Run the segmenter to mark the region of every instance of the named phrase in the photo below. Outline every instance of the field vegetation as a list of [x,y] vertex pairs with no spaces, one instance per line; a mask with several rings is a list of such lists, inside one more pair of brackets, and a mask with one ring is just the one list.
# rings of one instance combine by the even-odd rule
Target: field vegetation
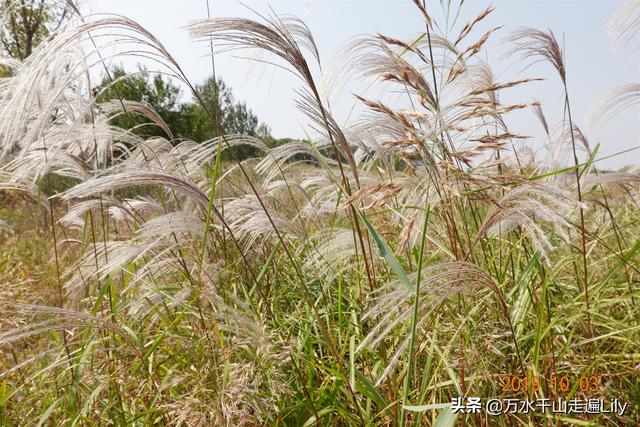
[[[598,167],[604,158],[571,111],[570,70],[565,65],[563,48],[554,33],[525,28],[510,35],[511,57],[527,65],[541,60],[554,70],[557,85],[564,117],[546,118],[543,105],[530,98],[516,104],[502,104],[500,94],[534,79],[525,72],[519,81],[497,81],[483,53],[488,39],[495,36],[490,6],[468,23],[455,20],[459,5],[441,2],[450,21],[435,24],[429,10],[441,5],[416,1],[415,11],[425,20],[422,34],[408,41],[377,34],[356,40],[344,49],[344,63],[321,76],[317,67],[320,56],[308,28],[298,19],[273,15],[239,18],[205,19],[187,26],[192,39],[213,43],[217,50],[258,49],[301,82],[294,101],[309,119],[309,138],[275,142],[255,119],[249,132],[225,118],[215,75],[207,87],[191,83],[158,38],[122,15],[82,18],[40,43],[26,58],[1,60],[5,73],[0,86],[0,425],[439,425],[636,425],[640,420],[640,289],[640,173],[633,166],[614,171]],[[165,111],[156,111],[147,98],[127,99],[127,78],[140,83],[140,74],[112,73],[105,63],[128,56],[154,59],[158,73],[188,88],[202,127],[190,137],[188,123],[170,120]],[[534,398],[614,398],[629,404],[625,414],[517,414],[494,417],[484,414],[452,414],[451,400],[459,396]],[[349,76],[380,87],[381,97],[356,96],[366,111],[348,127],[340,126],[329,108],[330,89]],[[593,109],[592,120],[603,120],[640,101],[640,84],[629,82]],[[531,141],[508,126],[511,111],[528,110],[546,132],[545,149],[534,154]],[[613,43],[627,43],[640,26],[640,3],[630,0],[612,20]],[[547,378],[538,390],[502,392],[504,374]],[[585,394],[575,380],[581,376],[599,376],[598,391]],[[551,387],[551,375],[571,377],[573,386],[566,392]],[[384,95],[404,98],[403,108],[390,106]]]

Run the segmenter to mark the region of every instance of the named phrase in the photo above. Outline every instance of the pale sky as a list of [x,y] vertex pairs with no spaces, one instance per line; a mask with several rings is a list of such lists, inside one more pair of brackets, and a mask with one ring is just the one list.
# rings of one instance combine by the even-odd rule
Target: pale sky
[[[588,1],[528,0],[506,0],[490,1],[466,0],[455,31],[492,3],[497,9],[474,29],[468,40],[475,40],[490,28],[503,25],[488,44],[488,57],[499,82],[529,77],[541,77],[547,80],[503,91],[501,95],[503,103],[525,103],[538,98],[552,127],[562,121],[563,97],[560,79],[548,63],[538,64],[522,72],[523,64],[511,59],[499,59],[508,47],[502,41],[512,31],[524,26],[553,31],[565,47],[567,75],[574,119],[579,125],[584,123],[584,116],[595,103],[618,85],[640,82],[640,41],[638,37],[625,47],[615,51],[607,32],[607,25],[612,13],[622,2],[611,0]],[[411,0],[360,0],[332,1],[328,0],[270,1],[246,0],[245,4],[262,13],[269,13],[269,5],[275,13],[295,15],[303,19],[311,29],[320,52],[323,69],[327,69],[346,42],[359,35],[380,33],[402,39],[409,39],[424,30],[422,18]],[[134,19],[158,37],[179,62],[192,82],[199,83],[211,74],[209,45],[190,41],[184,27],[191,21],[207,17],[206,0],[85,0],[83,8],[85,15],[93,13],[117,13]],[[309,128],[305,117],[295,109],[293,90],[301,85],[291,74],[276,68],[233,57],[231,53],[217,53],[215,57],[217,73],[232,89],[237,99],[245,101],[261,120],[269,125],[275,137],[303,137]],[[593,145],[601,143],[599,157],[640,146],[640,105],[617,116],[605,124],[590,129],[583,126]],[[352,93],[371,95],[361,83],[351,81],[347,83],[332,103],[333,113],[339,123],[344,124],[357,118],[358,110],[351,112],[357,103]],[[532,145],[543,138],[543,131],[529,109],[506,117],[512,132],[533,136]],[[237,1],[209,0],[214,17],[256,17],[254,13]],[[601,166],[617,167],[626,164],[640,165],[640,149],[631,153],[603,162]],[[431,0],[426,2],[431,14],[441,23],[440,1]],[[135,71],[135,62],[125,61],[125,67]]]

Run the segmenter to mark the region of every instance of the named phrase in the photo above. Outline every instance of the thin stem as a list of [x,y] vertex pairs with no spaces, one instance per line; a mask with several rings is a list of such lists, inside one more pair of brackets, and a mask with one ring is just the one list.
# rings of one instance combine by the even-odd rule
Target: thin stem
[[400,426],[404,426],[405,422],[405,411],[404,407],[407,405],[411,379],[413,371],[414,359],[413,357],[415,349],[417,337],[416,331],[418,320],[418,316],[420,296],[420,286],[422,275],[422,269],[427,230],[430,213],[430,207],[427,206],[422,227],[422,232],[418,259],[417,264],[417,275],[411,327],[411,337],[408,355],[407,368],[407,373],[404,382],[402,402],[402,406],[400,416]]
[[[581,248],[581,252],[583,264],[583,280],[587,319],[587,338],[592,337],[592,330],[590,310],[590,304],[588,286],[588,267],[586,253],[586,236],[584,214],[584,209],[581,204],[579,211],[580,215]],[[563,82],[565,94],[565,103],[568,116],[572,146],[572,150],[574,159],[576,183],[579,202],[582,204],[583,198],[581,186],[579,160],[578,160],[574,129],[569,99],[569,95],[566,80],[563,79]]]

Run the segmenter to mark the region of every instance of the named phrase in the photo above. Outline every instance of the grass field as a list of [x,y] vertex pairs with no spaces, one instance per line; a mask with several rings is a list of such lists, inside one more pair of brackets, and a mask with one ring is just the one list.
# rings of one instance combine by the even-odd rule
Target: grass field
[[[406,94],[406,108],[391,108],[382,100],[359,98],[368,111],[347,130],[334,120],[312,72],[317,55],[314,39],[300,20],[271,17],[208,20],[190,24],[189,34],[222,47],[264,49],[301,80],[297,100],[317,135],[271,149],[253,137],[225,134],[212,113],[211,122],[221,136],[203,143],[144,137],[109,125],[114,106],[96,105],[89,70],[102,68],[101,35],[117,38],[124,54],[154,55],[164,70],[194,88],[159,41],[133,22],[118,16],[89,20],[42,45],[25,63],[6,63],[12,72],[0,82],[0,425],[434,425],[637,425],[640,421],[640,175],[637,168],[600,169],[601,156],[571,114],[563,52],[554,34],[526,28],[511,35],[512,56],[525,62],[546,61],[564,90],[564,117],[547,119],[539,103],[501,104],[498,93],[529,81],[496,82],[482,51],[493,30],[474,40],[470,29],[483,26],[491,9],[449,31],[452,40],[443,39],[419,1],[415,11],[425,19],[425,33],[406,42],[380,35],[357,41],[346,55],[349,71],[378,83],[386,92]],[[450,405],[458,397],[602,400],[608,409],[614,399],[627,405],[622,413],[457,413]],[[529,109],[554,143],[549,155],[531,155],[526,138],[507,126],[510,111]],[[599,120],[640,100],[639,85],[630,83],[612,94],[593,114]],[[222,152],[239,143],[256,146],[264,155],[243,161],[222,161]],[[162,128],[163,120],[146,106],[116,98],[121,114],[141,114]],[[623,39],[639,25],[640,10],[622,19]],[[97,49],[86,52],[87,42],[96,40]]]

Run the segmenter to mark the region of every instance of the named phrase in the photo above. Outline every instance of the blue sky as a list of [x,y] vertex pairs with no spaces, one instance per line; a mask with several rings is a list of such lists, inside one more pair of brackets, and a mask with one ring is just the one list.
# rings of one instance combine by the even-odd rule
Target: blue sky
[[[502,102],[530,102],[534,97],[540,100],[551,125],[559,123],[563,112],[563,98],[559,79],[549,64],[539,64],[522,71],[523,64],[513,59],[499,59],[508,47],[501,41],[512,31],[523,26],[552,30],[564,44],[569,87],[574,118],[580,125],[587,111],[602,97],[618,85],[640,81],[640,39],[615,52],[607,33],[607,25],[612,13],[622,2],[610,0],[588,1],[527,0],[477,1],[466,0],[463,6],[456,30],[490,4],[495,5],[495,11],[473,31],[468,40],[475,40],[488,28],[503,25],[488,44],[488,58],[500,82],[526,77],[541,77],[547,80],[503,91]],[[244,3],[262,13],[267,13],[270,6],[277,14],[290,14],[303,18],[314,34],[325,70],[334,60],[344,43],[358,35],[382,33],[397,38],[410,38],[423,30],[424,25],[420,15],[411,1],[327,1],[252,1]],[[200,82],[209,75],[211,68],[207,45],[190,41],[183,27],[191,21],[206,18],[206,0],[86,0],[84,6],[84,13],[118,13],[136,20],[157,36],[177,59],[192,81]],[[308,129],[305,118],[295,109],[293,90],[300,85],[290,74],[278,69],[235,58],[230,53],[218,53],[215,59],[218,74],[232,87],[236,98],[246,101],[259,118],[270,126],[275,137],[302,137]],[[640,106],[626,111],[605,124],[587,131],[593,145],[601,143],[600,155],[605,155],[640,146]],[[349,81],[332,104],[334,115],[342,125],[354,119],[358,112],[353,93],[363,94],[367,88],[360,83]],[[508,116],[508,122],[515,132],[532,136],[531,145],[543,139],[542,129],[528,109]],[[237,1],[209,0],[215,17],[229,16],[256,17],[250,10]],[[603,165],[614,167],[626,164],[640,164],[640,149],[630,154],[605,161]],[[444,23],[439,0],[426,2],[431,14],[439,22]],[[134,69],[135,63],[125,61],[125,66]]]

